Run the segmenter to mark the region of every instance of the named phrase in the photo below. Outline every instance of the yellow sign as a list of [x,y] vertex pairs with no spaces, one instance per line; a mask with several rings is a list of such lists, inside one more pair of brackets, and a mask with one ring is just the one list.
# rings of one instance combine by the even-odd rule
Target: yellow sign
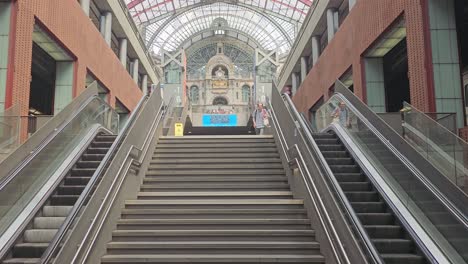
[[183,136],[183,130],[184,132],[183,125],[182,123],[175,123],[175,136]]

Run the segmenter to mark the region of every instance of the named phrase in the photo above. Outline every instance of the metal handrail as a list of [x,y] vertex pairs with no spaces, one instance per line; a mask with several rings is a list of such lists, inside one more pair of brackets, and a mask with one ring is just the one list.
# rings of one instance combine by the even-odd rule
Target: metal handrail
[[[324,228],[325,234],[329,242],[335,257],[337,263],[342,263],[340,255],[344,257],[344,263],[351,263],[349,259],[338,235],[331,219],[321,199],[314,198],[318,196],[318,191],[309,171],[306,169],[307,174],[307,178],[303,171],[304,169],[300,170],[308,191],[317,213],[319,217],[319,220]],[[271,114],[272,121],[274,122],[274,128],[279,136],[280,140],[280,144],[282,149],[289,164],[294,160],[289,158],[288,152],[291,148],[287,148],[287,143],[285,139],[283,131],[280,125],[273,107],[270,100],[268,102]],[[300,151],[297,147],[297,144],[292,147],[295,148],[303,164],[305,164],[302,155]],[[308,184],[309,180],[312,184],[313,192]],[[338,250],[333,240],[337,242],[339,248]],[[331,233],[333,233],[334,239],[331,237],[330,230],[331,228]],[[322,215],[322,210],[325,215]],[[339,250],[341,254],[338,253]],[[326,226],[325,221],[327,224]]]
[[137,118],[141,113],[142,108],[147,101],[149,97],[148,95],[144,95],[140,100],[126,123],[106,154],[98,167],[70,212],[51,242],[50,242],[49,246],[42,256],[39,263],[48,263],[59,246],[67,231],[74,221],[79,211],[82,207],[91,193],[92,189],[103,174],[118,148]]
[[66,122],[61,123],[59,127],[55,129],[53,133],[45,138],[39,143],[37,148],[25,159],[14,169],[9,173],[9,175],[3,178],[0,183],[0,191],[12,181],[20,171],[22,171],[29,163],[32,160],[61,132],[62,132],[73,119],[80,114],[83,109],[92,101],[96,99],[101,101],[106,104],[108,104],[100,98],[96,94],[85,101],[77,111],[73,115],[68,118]]
[[[104,221],[108,215],[125,178],[119,175],[127,175],[133,164],[140,167],[149,150],[151,139],[153,139],[160,122],[165,116],[166,112],[164,109],[165,106],[163,101],[155,117],[148,133],[142,145],[142,149],[140,149],[134,145],[131,145],[123,160],[122,164],[117,172],[115,177],[98,210],[98,212],[103,212],[102,220],[98,223],[98,217],[95,217],[82,240],[83,242],[87,240],[92,236],[91,241],[88,241],[87,248],[83,249],[86,243],[81,243],[71,262],[72,263],[77,263],[79,255],[82,250],[86,250],[82,259],[82,263],[88,258],[94,244],[104,224]],[[135,149],[138,153],[137,157],[132,157],[132,153]],[[98,226],[93,235],[91,234],[93,227],[98,224]],[[103,208],[107,202],[107,208]],[[120,179],[120,182],[116,182]]]
[[[300,127],[299,132],[301,135],[310,146],[309,151],[312,150],[314,154],[310,153],[318,160],[321,169],[331,184],[331,186],[336,193],[338,198],[346,212],[347,215],[360,238],[363,242],[369,255],[374,263],[384,263],[370,239],[362,224],[348,200],[330,168],[325,158],[321,152],[313,137],[311,132],[312,130],[304,120],[303,116],[299,114],[292,101],[288,95],[283,95],[283,99],[285,99],[291,114],[295,117]],[[303,133],[305,133],[305,139],[303,134]]]

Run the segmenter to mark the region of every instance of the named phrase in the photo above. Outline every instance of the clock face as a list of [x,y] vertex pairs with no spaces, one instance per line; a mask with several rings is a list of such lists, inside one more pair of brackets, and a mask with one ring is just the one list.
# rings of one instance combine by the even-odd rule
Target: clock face
[[218,77],[223,77],[223,75],[224,75],[222,71],[218,71],[217,74]]

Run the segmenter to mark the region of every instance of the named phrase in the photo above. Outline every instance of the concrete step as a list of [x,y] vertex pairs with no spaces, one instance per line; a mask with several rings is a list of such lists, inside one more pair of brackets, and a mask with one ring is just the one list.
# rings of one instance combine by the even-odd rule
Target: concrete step
[[268,254],[273,252],[276,254],[320,254],[320,247],[319,243],[315,242],[293,241],[295,242],[285,241],[264,241],[260,240],[258,241],[166,241],[162,242],[158,241],[134,241],[110,242],[107,246],[107,253],[110,254],[194,254],[249,254]]
[[303,229],[310,228],[310,219],[230,219],[223,218],[217,219],[157,219],[119,219],[116,227],[121,230],[146,230],[150,229],[155,230],[177,229],[181,230],[204,229],[210,229],[214,230],[219,229],[267,229],[281,228],[286,229]]
[[247,146],[242,148],[230,148],[228,149],[220,147],[221,148],[160,148],[156,147],[155,154],[178,153],[190,153],[194,154],[205,153],[224,153],[228,154],[235,153],[255,153],[259,154],[266,153],[276,153],[277,155],[278,151],[276,147],[266,147],[260,148]]
[[106,255],[102,257],[101,262],[104,263],[216,263],[220,264],[229,263],[304,263],[325,263],[325,258],[320,255],[290,255],[268,254],[263,255],[255,254],[248,255],[246,254],[236,254],[232,255],[220,254],[192,254],[188,255],[176,254],[172,255],[168,254],[131,255],[121,254],[123,255]]
[[270,241],[315,241],[315,231],[309,228],[307,229],[294,229],[292,230],[275,228],[270,230],[266,229],[261,230],[243,229],[224,229],[214,230],[210,229],[186,230],[114,230],[112,234],[113,236],[113,241],[216,241],[225,241],[229,239],[229,241],[256,241],[266,239],[270,239]]
[[[126,208],[129,209],[197,209],[221,209],[227,207],[233,209],[255,209],[259,208],[268,209],[298,209],[303,208],[303,203],[293,203],[287,202],[283,203],[277,202],[266,202],[258,201],[255,203],[251,203],[229,202],[225,203],[221,202],[211,202],[207,199],[202,200],[195,200],[191,201],[177,200],[131,200],[126,201]],[[240,199],[241,201],[250,201],[246,199]]]
[[158,159],[151,161],[150,165],[169,164],[224,164],[239,163],[243,164],[254,163],[276,163],[281,164],[281,159],[277,158],[221,158],[223,157],[217,158],[207,158],[194,157],[187,159],[189,158],[168,159],[170,160],[162,159]]
[[169,169],[165,169],[163,170],[159,168],[157,169],[151,169],[150,167],[145,176],[158,176],[158,175],[162,176],[167,175],[171,176],[174,175],[189,176],[193,175],[204,176],[208,176],[213,175],[218,176],[233,175],[237,176],[244,175],[249,175],[247,176],[253,175],[257,176],[262,175],[285,175],[285,172],[283,168],[271,169],[266,168],[250,169],[228,169],[224,170],[222,165],[218,168],[213,168],[209,170],[205,169],[192,169],[188,168],[183,170]]
[[214,169],[222,174],[226,170],[232,170],[236,169],[240,170],[257,169],[283,169],[283,164],[276,162],[278,163],[201,163],[185,164],[181,163],[167,164],[162,163],[156,164],[150,164],[148,170],[150,172],[154,170],[158,170],[162,172],[168,171],[168,170],[172,171],[181,170],[179,171],[188,170],[209,170]]
[[122,219],[143,219],[147,218],[172,219],[192,219],[194,218],[199,219],[216,218],[214,219],[223,218],[233,218],[233,217],[245,219],[259,218],[262,219],[268,218],[291,219],[303,219],[308,218],[305,209],[263,209],[259,208],[255,209],[234,209],[228,208],[230,209],[122,209]]
[[209,199],[213,199],[217,197],[224,199],[266,199],[270,198],[275,199],[283,199],[292,198],[292,192],[288,191],[239,191],[223,192],[209,191],[207,192],[139,192],[137,195],[138,199],[145,200],[155,199],[159,200],[166,199],[202,199],[204,198]]
[[253,138],[233,139],[226,138],[224,139],[213,138],[201,139],[185,138],[183,139],[178,138],[176,139],[160,139],[157,144],[180,144],[195,143],[197,144],[204,143],[208,144],[213,143],[273,143],[275,142],[273,138],[269,138],[257,139]]
[[234,159],[241,158],[245,159],[254,158],[279,158],[278,152],[274,152],[266,153],[265,152],[259,153],[246,152],[226,153],[221,152],[211,153],[197,153],[196,156],[191,153],[158,153],[156,152],[151,159],[154,161],[158,160],[177,159],[190,159],[194,158],[207,159],[215,158]]
[[263,175],[259,176],[255,175],[242,175],[242,177],[236,176],[237,175],[219,176],[213,175],[209,176],[197,175],[179,175],[169,176],[151,175],[147,175],[144,179],[145,184],[172,183],[174,184],[183,183],[189,184],[194,183],[224,183],[228,184],[247,183],[276,183],[280,182],[283,183],[287,183],[287,179],[285,175]]
[[276,191],[289,191],[289,184],[280,182],[271,182],[273,183],[265,182],[257,182],[259,183],[251,182],[245,183],[239,182],[235,183],[201,182],[202,183],[197,182],[187,183],[182,182],[180,183],[169,183],[149,184],[145,184],[141,185],[140,189],[144,192],[148,191],[149,192],[180,191],[185,191],[189,192],[194,191],[206,191],[217,190],[215,191],[244,190],[248,191],[252,190],[259,191],[265,190]]
[[195,149],[198,151],[201,149],[205,149],[212,150],[218,148],[224,149],[224,152],[228,152],[233,149],[254,148],[276,148],[276,144],[274,142],[270,143],[267,142],[263,143],[252,142],[248,143],[236,142],[224,143],[220,143],[216,142],[207,144],[203,143],[187,143],[183,143],[175,144],[158,144],[156,147],[156,151],[164,149]]

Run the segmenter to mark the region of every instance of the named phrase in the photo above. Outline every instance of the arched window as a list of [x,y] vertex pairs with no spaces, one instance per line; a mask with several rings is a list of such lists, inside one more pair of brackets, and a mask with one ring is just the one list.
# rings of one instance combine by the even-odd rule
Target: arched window
[[196,86],[192,86],[190,89],[190,101],[193,103],[198,103],[199,99],[199,88]]
[[250,102],[250,87],[248,85],[244,85],[243,87],[242,85],[242,101],[245,102]]

